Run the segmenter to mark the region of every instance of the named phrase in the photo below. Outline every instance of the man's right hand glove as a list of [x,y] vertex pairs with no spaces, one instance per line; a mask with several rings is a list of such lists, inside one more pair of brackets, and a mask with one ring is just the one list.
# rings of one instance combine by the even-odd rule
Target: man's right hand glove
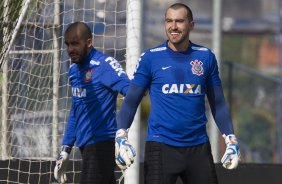
[[67,181],[66,172],[69,159],[69,155],[71,151],[71,147],[67,146],[68,145],[63,145],[61,149],[61,151],[57,159],[55,168],[54,169],[54,176],[56,180],[60,183],[65,183]]
[[226,136],[224,135],[223,137],[225,138],[226,148],[225,154],[223,156],[221,160],[221,161],[223,165],[226,169],[233,169],[237,168],[238,164],[240,160],[240,153],[238,143],[236,138],[235,135],[231,134]]
[[125,170],[126,169],[134,162],[134,158],[136,155],[134,148],[129,144],[128,139],[128,131],[127,131],[124,129],[120,129],[116,132],[115,145],[115,159],[116,163],[121,170]]

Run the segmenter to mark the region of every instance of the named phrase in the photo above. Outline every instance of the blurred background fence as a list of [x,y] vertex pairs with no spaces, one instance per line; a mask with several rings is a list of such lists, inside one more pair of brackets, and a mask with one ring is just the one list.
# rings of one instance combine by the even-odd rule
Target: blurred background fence
[[226,95],[226,98],[229,104],[233,119],[235,131],[239,138],[242,156],[242,161],[248,163],[280,163],[281,159],[281,141],[280,143],[282,133],[279,127],[279,122],[281,122],[281,90],[282,80],[278,78],[267,75],[255,69],[235,62],[227,61],[223,61],[222,70],[223,83]]

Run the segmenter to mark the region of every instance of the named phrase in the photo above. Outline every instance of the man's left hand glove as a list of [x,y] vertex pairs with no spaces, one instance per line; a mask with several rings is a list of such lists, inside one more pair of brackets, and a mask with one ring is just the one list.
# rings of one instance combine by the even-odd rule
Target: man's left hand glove
[[240,160],[240,153],[238,143],[236,138],[235,135],[231,134],[226,136],[224,135],[223,137],[225,138],[226,148],[225,154],[223,156],[221,160],[221,161],[223,165],[226,169],[233,169],[237,168],[238,164]]
[[67,181],[66,172],[68,164],[69,159],[69,155],[71,151],[71,147],[67,146],[68,145],[63,145],[61,149],[61,151],[57,159],[55,168],[54,169],[54,176],[56,180],[60,183],[65,183]]
[[126,169],[134,162],[134,158],[136,155],[134,148],[131,145],[128,141],[128,134],[127,130],[123,129],[119,129],[116,133],[115,144],[115,157],[116,163],[121,170],[125,170]]

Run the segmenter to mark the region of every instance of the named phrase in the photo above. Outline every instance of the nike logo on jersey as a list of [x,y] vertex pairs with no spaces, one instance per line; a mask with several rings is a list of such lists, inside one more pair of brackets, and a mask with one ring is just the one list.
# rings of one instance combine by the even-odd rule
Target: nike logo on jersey
[[171,67],[172,66],[168,66],[166,67],[162,67],[162,70],[165,70]]
[[162,92],[165,94],[170,94],[174,93],[179,94],[201,94],[201,85],[193,84],[164,84],[162,87]]

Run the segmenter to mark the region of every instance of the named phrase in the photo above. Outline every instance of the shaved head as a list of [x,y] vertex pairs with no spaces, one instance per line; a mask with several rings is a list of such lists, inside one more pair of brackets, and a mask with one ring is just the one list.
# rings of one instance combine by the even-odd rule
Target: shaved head
[[166,14],[169,9],[177,10],[181,8],[184,8],[185,9],[187,14],[186,17],[187,17],[189,21],[193,21],[193,14],[190,8],[186,5],[182,3],[177,3],[173,4],[167,8],[166,12]]
[[68,28],[66,29],[65,34],[66,35],[70,33],[75,33],[85,40],[90,39],[92,39],[92,34],[90,28],[87,26],[88,25],[82,22],[75,22],[71,24],[70,24]]

